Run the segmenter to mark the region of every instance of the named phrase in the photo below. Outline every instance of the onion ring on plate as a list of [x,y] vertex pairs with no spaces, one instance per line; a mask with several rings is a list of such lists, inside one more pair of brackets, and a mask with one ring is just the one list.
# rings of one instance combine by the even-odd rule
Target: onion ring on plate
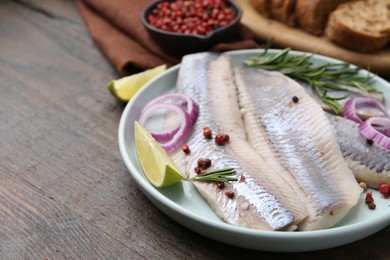
[[186,95],[178,93],[169,93],[160,96],[148,102],[141,113],[140,122],[141,122],[143,112],[149,108],[151,106],[158,103],[164,103],[170,100],[178,99],[179,100],[185,101],[187,105],[187,110],[190,115],[192,122],[194,123],[197,118],[199,113],[199,109],[197,104],[189,97]]
[[363,107],[370,108],[375,108],[382,112],[385,116],[385,117],[390,118],[390,115],[382,103],[375,99],[367,97],[360,97],[356,98],[352,98],[347,101],[344,106],[344,112],[343,116],[346,118],[360,124],[364,121],[358,116],[357,111],[358,108],[365,108]]
[[[390,151],[390,137],[383,132],[389,132],[390,134],[390,120],[389,118],[379,117],[372,117],[362,122],[359,126],[359,130],[362,135],[368,139],[373,141],[388,151]],[[381,126],[383,130],[381,131],[378,130],[378,126]]]
[[[177,131],[170,137],[172,138],[166,138],[168,141],[160,143],[163,148],[169,153],[174,151],[182,145],[190,134],[192,127],[192,122],[189,113],[182,107],[178,105],[174,104],[161,103],[151,104],[148,109],[148,113],[152,113],[154,111],[158,109],[166,109],[175,111],[180,117],[180,124]],[[170,133],[172,134],[172,130]]]
[[[191,127],[195,122],[197,118],[199,113],[199,109],[197,104],[193,100],[187,96],[183,94],[175,93],[165,94],[158,97],[152,100],[147,103],[142,111],[139,119],[139,123],[144,125],[145,123],[158,107],[156,109],[156,105],[161,104],[172,104],[170,103],[165,103],[165,102],[176,99],[182,100],[186,102],[187,108],[187,112],[189,115],[191,123]],[[179,124],[178,126],[170,130],[165,131],[161,132],[150,131],[151,135],[159,142],[169,142],[176,135],[179,130],[181,126]],[[177,105],[175,105],[181,108],[184,110],[184,107]]]

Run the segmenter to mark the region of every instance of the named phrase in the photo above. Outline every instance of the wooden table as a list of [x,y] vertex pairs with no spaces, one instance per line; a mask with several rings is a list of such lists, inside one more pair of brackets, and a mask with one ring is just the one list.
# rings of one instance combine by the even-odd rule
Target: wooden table
[[149,202],[131,178],[121,158],[118,147],[117,134],[119,120],[124,107],[117,103],[105,88],[106,82],[119,76],[102,55],[91,39],[74,2],[70,0],[20,0],[16,1],[4,0],[0,2],[0,203],[0,259],[97,259],[101,258],[120,259],[194,259],[265,258],[288,257],[292,259],[324,258],[329,259],[382,259],[390,257],[390,226],[370,237],[352,244],[318,252],[283,254],[246,250],[223,244],[199,235],[179,225],[167,217]]

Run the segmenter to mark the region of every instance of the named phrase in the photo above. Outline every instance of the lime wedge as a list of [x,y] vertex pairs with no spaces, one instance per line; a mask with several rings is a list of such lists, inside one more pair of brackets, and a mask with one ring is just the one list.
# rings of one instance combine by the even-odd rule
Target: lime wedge
[[151,135],[148,130],[136,121],[134,121],[134,133],[137,156],[143,170],[147,178],[153,186],[158,188],[162,188],[170,186],[175,184],[181,181],[184,177],[179,172],[177,167],[169,156],[166,152],[161,146]]
[[154,68],[135,74],[128,76],[115,80],[111,80],[107,85],[108,89],[113,96],[123,102],[126,102],[130,100],[138,90],[142,88],[146,83],[160,74],[166,70],[167,66],[165,64]]

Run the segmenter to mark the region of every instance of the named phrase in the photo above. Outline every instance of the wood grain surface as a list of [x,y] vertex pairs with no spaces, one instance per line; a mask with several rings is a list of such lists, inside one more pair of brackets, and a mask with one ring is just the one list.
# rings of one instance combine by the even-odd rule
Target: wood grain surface
[[253,259],[287,258],[292,259],[384,259],[390,257],[390,226],[370,237],[349,245],[317,252],[282,254],[246,250],[226,245],[196,234],[171,220],[151,204],[131,178],[120,156],[117,140],[118,123],[124,107],[113,99],[106,89],[105,84],[118,75],[102,55],[91,39],[73,0],[41,0],[19,1],[1,0],[0,8],[0,259]]

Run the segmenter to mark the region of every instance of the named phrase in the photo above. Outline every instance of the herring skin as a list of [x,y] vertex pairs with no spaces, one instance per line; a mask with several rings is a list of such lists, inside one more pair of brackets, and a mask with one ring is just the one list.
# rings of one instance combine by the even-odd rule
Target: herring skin
[[368,143],[366,138],[360,134],[357,123],[342,117],[330,114],[326,114],[335,129],[337,135],[337,139],[344,157],[350,168],[358,181],[362,181],[366,183],[368,187],[378,190],[380,185],[385,183],[390,185],[390,153],[375,143],[371,144]]

